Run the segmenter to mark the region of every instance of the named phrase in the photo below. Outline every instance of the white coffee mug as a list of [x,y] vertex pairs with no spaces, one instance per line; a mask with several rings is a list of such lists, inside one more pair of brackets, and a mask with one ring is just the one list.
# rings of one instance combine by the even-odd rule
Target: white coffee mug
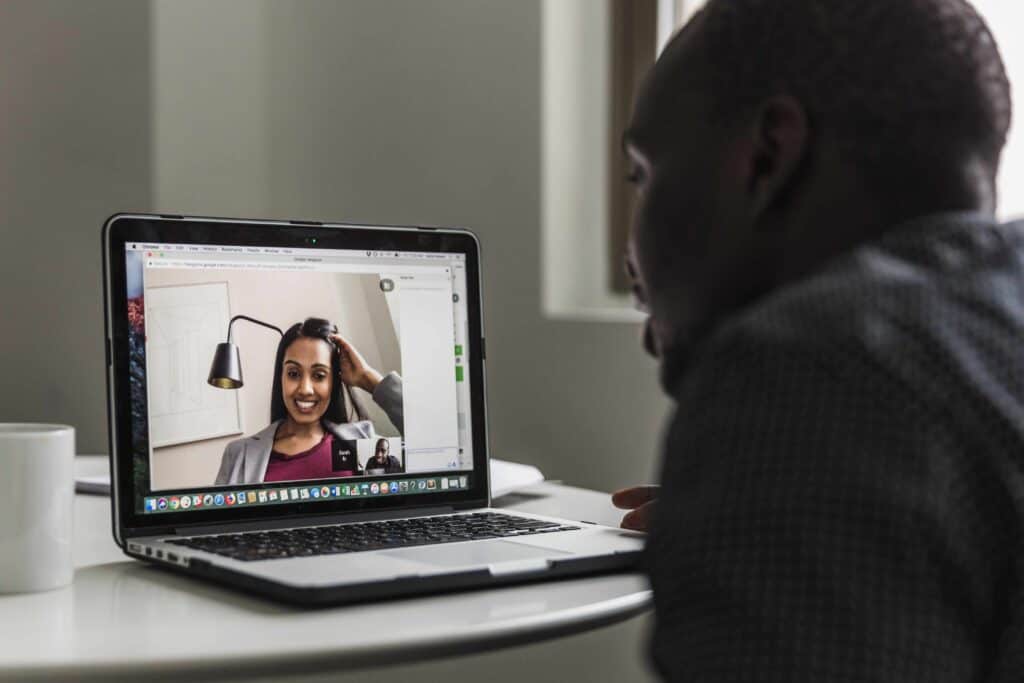
[[73,577],[72,542],[73,525],[75,432],[73,427],[61,425],[0,423],[0,594],[49,590],[68,585]]

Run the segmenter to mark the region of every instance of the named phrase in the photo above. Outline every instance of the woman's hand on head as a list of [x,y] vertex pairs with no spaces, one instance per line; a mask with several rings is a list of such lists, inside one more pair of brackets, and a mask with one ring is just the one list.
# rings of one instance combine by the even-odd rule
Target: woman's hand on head
[[382,375],[365,361],[357,349],[339,334],[332,334],[330,337],[338,347],[340,354],[340,379],[348,385],[358,387],[371,394],[382,379]]
[[636,486],[619,490],[612,494],[612,502],[617,508],[631,510],[621,521],[621,528],[645,532],[649,529],[660,488],[659,486],[649,485],[647,486]]

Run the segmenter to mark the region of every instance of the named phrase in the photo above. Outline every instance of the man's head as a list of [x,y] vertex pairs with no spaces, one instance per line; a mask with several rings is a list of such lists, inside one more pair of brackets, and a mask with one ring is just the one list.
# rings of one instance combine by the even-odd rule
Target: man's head
[[964,0],[713,0],[676,36],[652,70],[639,97],[625,144],[635,169],[638,205],[629,253],[639,292],[652,314],[649,337],[655,350],[688,345],[724,315],[784,282],[811,270],[829,257],[912,217],[948,210],[995,210],[995,179],[1011,116],[1009,86],[999,53],[985,23]]

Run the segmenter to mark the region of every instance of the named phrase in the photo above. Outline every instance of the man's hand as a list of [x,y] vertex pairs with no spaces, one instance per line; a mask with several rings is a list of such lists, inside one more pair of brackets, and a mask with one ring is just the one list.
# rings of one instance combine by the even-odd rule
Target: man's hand
[[617,508],[632,510],[621,520],[621,527],[627,529],[646,532],[651,521],[660,486],[636,486],[616,491],[612,495],[612,502]]

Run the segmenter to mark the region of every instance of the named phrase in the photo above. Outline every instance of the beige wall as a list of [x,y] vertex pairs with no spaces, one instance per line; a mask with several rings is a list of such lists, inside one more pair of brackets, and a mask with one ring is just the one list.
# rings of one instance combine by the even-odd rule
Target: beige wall
[[[160,211],[212,215],[263,215],[272,218],[466,226],[477,232],[482,240],[490,436],[493,456],[538,465],[549,478],[603,490],[652,478],[663,418],[669,408],[658,387],[654,362],[642,354],[638,325],[550,320],[541,311],[540,150],[540,3],[500,0],[251,1],[172,0],[154,3],[154,101],[165,104],[154,119],[155,199]],[[237,35],[239,21],[247,27],[247,40],[222,41],[217,34]],[[235,160],[240,174],[224,173],[225,160]],[[187,38],[191,50],[179,49]]]
[[[375,274],[349,274],[196,270],[178,269],[149,269],[147,273],[146,288],[226,282],[228,286],[230,315],[243,314],[285,328],[308,317],[329,318],[373,367],[384,373],[401,370],[397,337]],[[268,425],[274,360],[280,337],[272,331],[240,320],[233,326],[233,338],[240,349],[245,384],[238,392],[242,429],[247,436]],[[206,486],[214,481],[225,445],[239,436],[235,435],[154,449],[151,465],[151,479],[154,490]],[[397,431],[382,411],[364,391],[356,390],[361,395],[378,432],[385,435],[397,435]]]
[[[63,421],[77,426],[80,452],[106,452],[106,434],[99,231],[105,217],[118,210],[470,226],[483,241],[491,444],[494,456],[538,464],[550,478],[603,489],[651,477],[666,401],[659,395],[652,362],[639,351],[636,325],[550,321],[540,308],[540,5],[536,0],[294,0],[279,3],[268,0],[8,0],[0,3],[0,229],[6,248],[0,251],[0,316],[6,333],[0,339],[5,384],[0,419]],[[334,676],[330,680],[565,680],[644,680],[639,619],[596,633],[493,654]]]
[[[538,0],[343,0],[339,2],[247,0],[156,0],[154,9],[154,117],[155,203],[161,211],[216,215],[465,226],[477,232],[482,240],[490,434],[492,456],[538,465],[549,478],[604,490],[653,477],[662,421],[669,405],[658,389],[654,363],[640,351],[638,325],[554,321],[541,311],[541,9]],[[644,621],[635,619],[616,627],[528,648],[391,669],[326,676],[320,680],[425,681],[650,681],[642,662]]]

